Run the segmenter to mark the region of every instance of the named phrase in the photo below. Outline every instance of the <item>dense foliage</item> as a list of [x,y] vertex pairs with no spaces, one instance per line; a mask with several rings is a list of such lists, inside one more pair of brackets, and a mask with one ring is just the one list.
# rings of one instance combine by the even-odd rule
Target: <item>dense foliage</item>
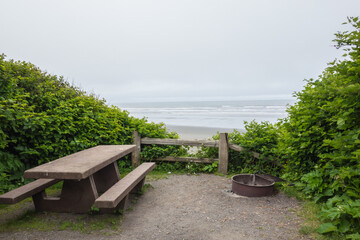
[[355,29],[350,32],[337,32],[335,41],[337,48],[345,48],[344,60],[331,62],[320,77],[316,80],[310,79],[303,91],[296,93],[299,102],[288,109],[289,117],[284,121],[285,132],[281,139],[282,143],[281,148],[287,159],[286,171],[288,176],[303,176],[292,178],[301,182],[298,186],[310,197],[314,197],[316,201],[325,202],[320,217],[325,223],[318,229],[322,233],[332,232],[353,233],[350,237],[360,239],[360,180],[360,142],[359,138],[360,132],[360,23],[358,18],[348,18],[348,23]]
[[[272,173],[279,176],[280,171],[279,162],[277,161],[278,157],[279,127],[266,121],[259,123],[255,121],[248,122],[244,122],[246,132],[242,132],[235,129],[235,130],[228,135],[228,141],[233,144],[240,146],[244,149],[241,152],[229,149],[229,164],[228,169],[230,173],[240,173],[238,172],[247,173]],[[195,156],[201,158],[218,158],[218,148],[202,147]],[[219,134],[212,137],[213,140],[219,140]]]
[[[243,147],[245,149],[241,152],[231,150],[229,154],[229,170],[235,172],[265,173],[263,172],[277,174],[279,170],[279,166],[277,164],[277,148],[279,137],[278,128],[269,122],[264,122],[258,123],[253,121],[251,122],[245,122],[245,126],[246,132],[242,133],[236,130],[232,133],[229,134],[229,141]],[[260,157],[258,158],[253,155],[253,152],[260,153]]]
[[[14,187],[24,181],[22,177],[24,170],[66,155],[91,147],[102,144],[130,144],[132,140],[132,131],[137,130],[143,137],[172,138],[177,134],[170,134],[162,124],[149,123],[144,119],[137,119],[129,116],[129,113],[113,106],[107,106],[104,101],[92,95],[88,95],[83,91],[69,84],[61,77],[54,76],[46,73],[29,63],[6,60],[4,55],[0,55],[0,192]],[[158,154],[159,152],[147,153],[147,156]],[[176,150],[170,148],[170,152]]]

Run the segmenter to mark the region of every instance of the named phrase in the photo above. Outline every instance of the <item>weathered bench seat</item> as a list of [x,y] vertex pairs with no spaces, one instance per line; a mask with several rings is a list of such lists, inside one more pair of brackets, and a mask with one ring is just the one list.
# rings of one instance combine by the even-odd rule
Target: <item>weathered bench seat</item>
[[55,179],[39,179],[6,193],[2,195],[0,195],[0,204],[14,204],[19,202],[38,193],[43,191],[47,188],[51,186],[60,181],[61,180]]
[[100,209],[117,209],[124,208],[125,204],[130,192],[134,192],[139,190],[143,187],[146,175],[155,168],[155,163],[146,162],[142,164],[128,174],[95,200],[94,206]]

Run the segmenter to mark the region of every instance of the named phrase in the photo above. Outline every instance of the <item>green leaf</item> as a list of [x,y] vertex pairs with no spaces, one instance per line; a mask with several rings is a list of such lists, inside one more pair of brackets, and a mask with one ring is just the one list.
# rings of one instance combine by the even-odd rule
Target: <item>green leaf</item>
[[342,118],[339,118],[337,122],[338,127],[341,128],[344,126],[345,122],[346,121]]
[[346,237],[346,239],[357,240],[359,240],[360,238],[360,234],[358,233],[354,233],[356,234],[351,234]]
[[330,232],[337,231],[337,227],[331,223],[324,223],[321,225],[320,226],[317,231],[322,234],[328,233]]
[[346,233],[348,230],[349,232],[349,230],[351,226],[351,224],[348,220],[344,219],[343,220],[342,222],[341,220],[339,227],[339,231],[342,233]]
[[358,192],[354,190],[350,189],[346,191],[346,193],[348,196],[356,198],[360,198],[360,196],[359,192]]

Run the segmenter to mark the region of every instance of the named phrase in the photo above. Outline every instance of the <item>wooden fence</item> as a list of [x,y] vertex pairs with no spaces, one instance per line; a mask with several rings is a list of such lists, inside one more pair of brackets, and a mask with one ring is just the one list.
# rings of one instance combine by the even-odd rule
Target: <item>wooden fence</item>
[[[141,145],[149,145],[153,144],[158,145],[172,145],[195,146],[215,147],[219,148],[218,158],[216,159],[203,158],[185,157],[174,157],[170,156],[163,158],[159,158],[153,160],[157,161],[182,162],[205,163],[212,163],[218,160],[218,172],[220,173],[227,174],[228,170],[229,149],[241,152],[245,149],[239,145],[228,143],[228,133],[220,133],[220,137],[219,140],[195,140],[173,139],[144,138],[142,138],[137,132],[133,132],[133,144],[137,146],[136,150],[132,154],[132,164],[134,167],[140,165],[140,159]],[[256,152],[252,152],[252,155],[259,160],[260,154]]]

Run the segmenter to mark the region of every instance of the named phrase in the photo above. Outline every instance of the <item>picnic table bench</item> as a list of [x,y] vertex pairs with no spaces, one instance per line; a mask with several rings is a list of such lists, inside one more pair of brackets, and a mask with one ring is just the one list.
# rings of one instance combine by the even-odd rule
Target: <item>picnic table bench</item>
[[[32,196],[36,211],[68,212],[81,213],[89,211],[93,205],[102,211],[107,212],[124,207],[129,194],[142,188],[147,174],[155,167],[155,163],[144,163],[135,169],[121,180],[116,161],[122,157],[132,152],[136,149],[136,145],[102,145],[75,153],[25,171],[24,178],[35,178],[37,180],[4,194],[0,196],[0,204],[13,204],[23,200],[28,197]],[[48,197],[45,192],[45,189],[59,181],[63,181],[62,191],[60,197]]]

